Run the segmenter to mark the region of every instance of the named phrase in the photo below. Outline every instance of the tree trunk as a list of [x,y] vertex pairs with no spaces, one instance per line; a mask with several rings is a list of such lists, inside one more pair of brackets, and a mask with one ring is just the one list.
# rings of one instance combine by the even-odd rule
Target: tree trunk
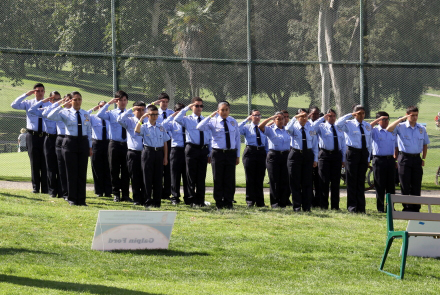
[[[330,79],[329,68],[328,64],[320,64],[321,84],[321,108],[322,112],[326,112],[330,107]],[[324,27],[325,27],[326,10],[320,9],[319,13],[318,28],[318,57],[320,62],[327,62],[328,60],[326,50],[325,35],[325,31]]]

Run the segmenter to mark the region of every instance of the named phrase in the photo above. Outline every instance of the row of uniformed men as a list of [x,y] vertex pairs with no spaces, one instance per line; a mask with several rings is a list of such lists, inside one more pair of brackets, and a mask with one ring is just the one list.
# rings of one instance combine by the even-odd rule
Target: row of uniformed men
[[[240,150],[240,133],[246,137],[246,148],[243,155],[247,186],[246,199],[248,206],[264,206],[263,183],[266,166],[270,181],[270,201],[272,207],[284,207],[290,204],[289,196],[292,192],[293,209],[308,211],[312,205],[328,208],[329,186],[331,182],[331,209],[339,209],[339,188],[340,168],[345,165],[347,170],[347,207],[350,212],[365,212],[364,177],[372,153],[378,210],[383,212],[383,197],[386,192],[394,193],[395,148],[397,144],[399,155],[399,175],[403,194],[420,195],[423,160],[419,157],[422,151],[424,160],[429,139],[424,128],[417,123],[418,108],[408,107],[407,115],[387,128],[389,117],[385,112],[379,112],[375,121],[370,124],[364,121],[365,112],[362,106],[356,106],[353,113],[336,120],[336,113],[330,109],[326,115],[318,119],[319,110],[314,107],[311,113],[312,119],[307,120],[307,111],[303,110],[288,123],[288,115],[281,112],[259,124],[261,116],[259,110],[253,110],[250,116],[240,124],[229,115],[230,107],[227,102],[220,103],[216,112],[205,118],[201,115],[203,100],[195,97],[188,107],[177,104],[174,112],[166,108],[169,98],[162,96],[158,102],[161,106],[159,110],[153,105],[149,105],[146,114],[144,102],[135,102],[133,108],[126,112],[127,94],[121,91],[117,92],[114,99],[108,103],[102,103],[93,110],[100,109],[96,117],[81,109],[80,93],[74,93],[73,98],[60,107],[57,102],[44,108],[45,101],[38,100],[38,87],[35,88],[36,99],[28,102],[35,108],[25,107],[31,127],[30,137],[32,141],[38,131],[32,129],[35,109],[42,111],[39,115],[57,121],[58,135],[62,132],[61,124],[67,122],[66,133],[61,145],[67,168],[67,194],[71,204],[85,204],[85,177],[87,166],[87,154],[94,155],[97,159],[93,169],[95,178],[96,167],[105,166],[107,156],[98,158],[99,150],[110,139],[109,150],[110,167],[115,167],[115,158],[120,159],[119,166],[127,159],[129,173],[132,179],[133,197],[136,204],[159,207],[162,194],[162,171],[168,160],[168,139],[172,137],[170,154],[172,201],[175,205],[180,202],[180,178],[184,184],[184,200],[186,204],[204,206],[206,166],[208,162],[212,163],[214,182],[214,198],[218,208],[233,208],[235,184],[235,165],[239,164]],[[95,189],[100,187],[102,194],[109,185],[102,180],[106,177],[96,176]],[[117,201],[119,190],[116,178],[112,172],[113,193]],[[86,152],[86,138],[93,134],[93,151]],[[318,180],[315,184],[315,197],[312,190],[313,166]],[[22,105],[27,94],[15,100],[12,106]],[[109,112],[107,106],[117,102],[118,108]],[[127,191],[122,190],[124,200],[129,200],[127,182]],[[70,101],[74,106],[69,110],[62,110],[62,106],[70,106]],[[405,210],[418,210],[410,205],[405,205]],[[184,116],[189,109],[193,110],[192,116]],[[67,159],[66,155],[71,156],[72,149],[77,156]],[[275,123],[270,127],[265,125],[271,120]],[[127,173],[121,168],[121,178]],[[78,148],[78,141],[82,142],[83,148]],[[408,117],[406,124],[399,122]],[[379,122],[379,128],[371,128]],[[75,163],[78,167],[69,167]],[[347,120],[354,115],[354,120]]]

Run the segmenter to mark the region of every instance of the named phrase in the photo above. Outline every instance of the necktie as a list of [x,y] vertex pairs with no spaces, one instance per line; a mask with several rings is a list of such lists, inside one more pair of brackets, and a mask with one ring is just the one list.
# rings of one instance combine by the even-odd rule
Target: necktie
[[165,120],[167,118],[166,111],[165,111],[161,114],[163,114],[163,119]]
[[[200,146],[203,146],[204,144],[204,133],[203,131],[199,131],[200,133]],[[198,120],[199,123],[201,121],[201,117],[199,115]]]
[[229,130],[226,119],[223,119],[224,124],[224,128],[226,140],[226,148],[229,149],[231,148],[230,137]]
[[184,127],[182,127],[183,142],[183,143],[185,147],[186,141],[186,128]]
[[366,149],[366,141],[364,131],[362,124],[359,124],[359,126],[361,134],[362,145],[362,149]]
[[304,127],[301,128],[302,136],[302,150],[305,151],[307,150],[307,139]]
[[[41,133],[42,131],[42,124],[43,120],[40,116],[38,119],[38,132]],[[41,105],[38,107],[40,108],[43,106]]]
[[107,140],[107,137],[106,124],[105,120],[102,119],[102,140]]
[[260,146],[262,146],[262,144],[260,132],[258,126],[253,127],[255,128],[256,137],[257,141],[257,145]]
[[80,113],[79,111],[76,112],[78,127],[78,136],[82,136],[83,135],[82,128],[82,122],[81,118]]
[[[122,127],[122,135],[121,133],[122,139],[126,139],[126,129]],[[125,111],[123,110],[119,113],[121,114]]]
[[334,151],[339,151],[338,136],[335,129],[334,125],[332,125],[331,128],[333,133],[334,143]]

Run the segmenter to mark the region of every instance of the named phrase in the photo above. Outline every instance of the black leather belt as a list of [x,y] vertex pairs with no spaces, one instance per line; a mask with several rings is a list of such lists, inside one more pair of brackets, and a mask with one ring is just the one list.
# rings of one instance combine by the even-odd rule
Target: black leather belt
[[271,149],[268,151],[278,154],[282,154],[287,153],[291,150],[278,151]]
[[57,135],[57,137],[64,138],[66,136],[64,135]]
[[144,149],[147,149],[151,151],[160,151],[164,150],[164,147],[152,147],[144,145]]
[[57,134],[54,134],[46,133],[46,136],[50,138],[56,138],[57,136]]
[[118,141],[112,140],[110,140],[110,143],[113,143],[121,145],[127,145],[127,142]]
[[402,154],[409,157],[420,157],[420,154],[419,153],[415,154],[407,153],[403,152],[399,152],[399,154]]
[[186,143],[189,145],[194,148],[201,149],[208,148],[208,145],[201,145],[203,146],[191,143]]
[[389,159],[394,158],[394,156],[392,155],[387,155],[383,156],[373,155],[374,158]]
[[320,151],[324,151],[326,153],[332,154],[338,152],[339,152],[339,150],[335,151],[336,150],[329,150],[321,148]]
[[36,135],[40,137],[46,136],[46,132],[40,132],[29,129],[27,129],[27,132],[32,135]]
[[363,150],[362,149],[356,148],[349,146],[347,146],[348,150],[359,151]]
[[218,151],[225,153],[230,152],[235,152],[238,150],[236,149],[223,149],[213,148],[213,150]]
[[175,149],[178,150],[183,149],[186,147],[181,147],[177,146],[175,147],[171,147],[171,149]]
[[265,150],[265,147],[263,146],[257,146],[247,145],[246,148],[248,148],[252,150]]
[[[292,151],[300,153],[303,153],[303,150],[291,148]],[[308,149],[305,151],[309,151],[307,152],[312,151],[312,149]]]

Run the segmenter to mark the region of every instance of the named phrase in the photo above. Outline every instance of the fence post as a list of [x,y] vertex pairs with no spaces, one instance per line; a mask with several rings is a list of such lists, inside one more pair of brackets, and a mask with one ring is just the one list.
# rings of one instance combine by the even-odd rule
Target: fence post
[[113,93],[114,93],[119,90],[117,89],[119,88],[118,83],[118,74],[117,65],[116,38],[116,1],[118,0],[111,0],[111,20],[112,40],[112,56],[113,86]]
[[248,69],[247,90],[248,110],[248,114],[249,114],[252,108],[252,62],[251,41],[251,32],[250,28],[251,8],[251,0],[247,0],[247,71]]
[[360,33],[359,48],[359,83],[360,105],[365,106],[364,87],[364,55],[363,57],[364,49],[363,51],[364,43],[363,41],[364,37],[364,23],[363,4],[363,0],[359,0],[360,5],[359,9],[360,13],[359,35]]

